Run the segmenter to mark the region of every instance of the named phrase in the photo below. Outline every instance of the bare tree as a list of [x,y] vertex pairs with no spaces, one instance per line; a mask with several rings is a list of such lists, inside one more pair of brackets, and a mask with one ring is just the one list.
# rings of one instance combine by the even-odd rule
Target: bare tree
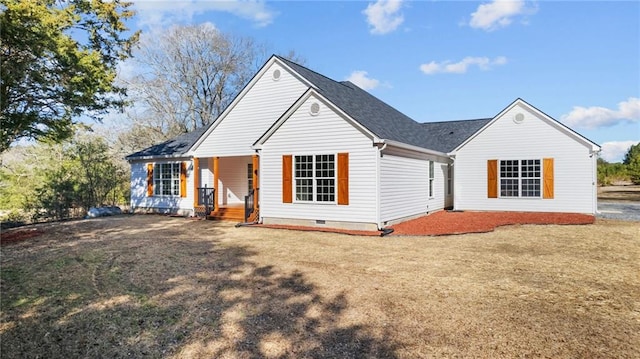
[[199,25],[171,27],[163,33],[143,36],[139,50],[135,57],[140,72],[128,80],[128,89],[133,101],[133,106],[126,114],[135,123],[133,132],[147,132],[152,139],[166,138],[204,126],[213,121],[226,107],[249,80],[265,57],[264,47],[255,43],[253,39],[234,36],[219,31],[213,25],[207,23]]

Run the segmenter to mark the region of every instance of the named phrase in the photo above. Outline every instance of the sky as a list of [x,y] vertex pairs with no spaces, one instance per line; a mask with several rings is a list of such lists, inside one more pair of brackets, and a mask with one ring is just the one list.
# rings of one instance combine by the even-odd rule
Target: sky
[[640,1],[414,1],[390,0],[368,1],[234,1],[188,0],[169,1],[134,0],[137,16],[128,23],[131,28],[148,34],[176,25],[209,23],[225,33],[251,37],[269,47],[274,53],[285,54],[292,50],[305,60],[304,66],[338,81],[349,80],[419,122],[444,121],[493,117],[519,97],[601,146],[601,157],[610,162],[620,162],[630,145],[640,142]]

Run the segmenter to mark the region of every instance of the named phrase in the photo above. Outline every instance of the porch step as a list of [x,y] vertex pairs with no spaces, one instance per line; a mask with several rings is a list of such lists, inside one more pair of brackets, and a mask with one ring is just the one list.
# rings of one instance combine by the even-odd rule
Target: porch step
[[228,208],[220,208],[216,211],[212,212],[208,218],[218,220],[228,220],[237,221],[241,222],[244,221],[244,207],[230,207]]

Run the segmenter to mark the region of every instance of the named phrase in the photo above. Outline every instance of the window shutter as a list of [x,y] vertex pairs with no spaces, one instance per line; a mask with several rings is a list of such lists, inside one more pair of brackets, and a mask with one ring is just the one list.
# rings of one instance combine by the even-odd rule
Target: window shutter
[[349,205],[349,153],[338,153],[338,162],[337,166],[338,170],[337,176],[338,180],[337,186],[338,196],[338,205]]
[[487,180],[488,198],[498,198],[498,175],[497,160],[487,160]]
[[554,158],[543,158],[543,199],[554,199]]
[[293,185],[292,180],[292,155],[282,155],[282,199],[283,203],[292,203],[292,189]]
[[180,197],[184,198],[187,197],[187,167],[186,162],[181,162],[180,165]]
[[147,196],[149,197],[153,196],[154,191],[153,186],[153,169],[154,167],[153,163],[148,163],[147,166]]

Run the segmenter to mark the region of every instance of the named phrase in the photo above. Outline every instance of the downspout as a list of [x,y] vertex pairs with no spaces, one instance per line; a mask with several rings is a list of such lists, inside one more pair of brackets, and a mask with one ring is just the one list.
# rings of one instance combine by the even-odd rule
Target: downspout
[[453,211],[457,211],[457,197],[459,197],[455,194],[457,193],[456,188],[457,188],[456,184],[457,180],[456,169],[455,163],[456,155],[454,154],[449,154],[449,157],[452,162],[451,163],[451,174],[453,178],[451,180],[451,184],[452,188],[451,189],[452,203],[453,207],[452,209]]
[[599,213],[598,210],[597,193],[598,189],[597,176],[597,157],[600,153],[600,149],[595,151],[591,151],[590,158],[591,156],[592,170],[592,212],[594,215]]
[[376,158],[376,193],[377,191],[376,200],[376,217],[378,230],[382,231],[381,236],[386,234],[383,225],[381,217],[381,165],[382,151],[386,149],[387,143],[383,141],[373,144],[377,147],[378,151]]

